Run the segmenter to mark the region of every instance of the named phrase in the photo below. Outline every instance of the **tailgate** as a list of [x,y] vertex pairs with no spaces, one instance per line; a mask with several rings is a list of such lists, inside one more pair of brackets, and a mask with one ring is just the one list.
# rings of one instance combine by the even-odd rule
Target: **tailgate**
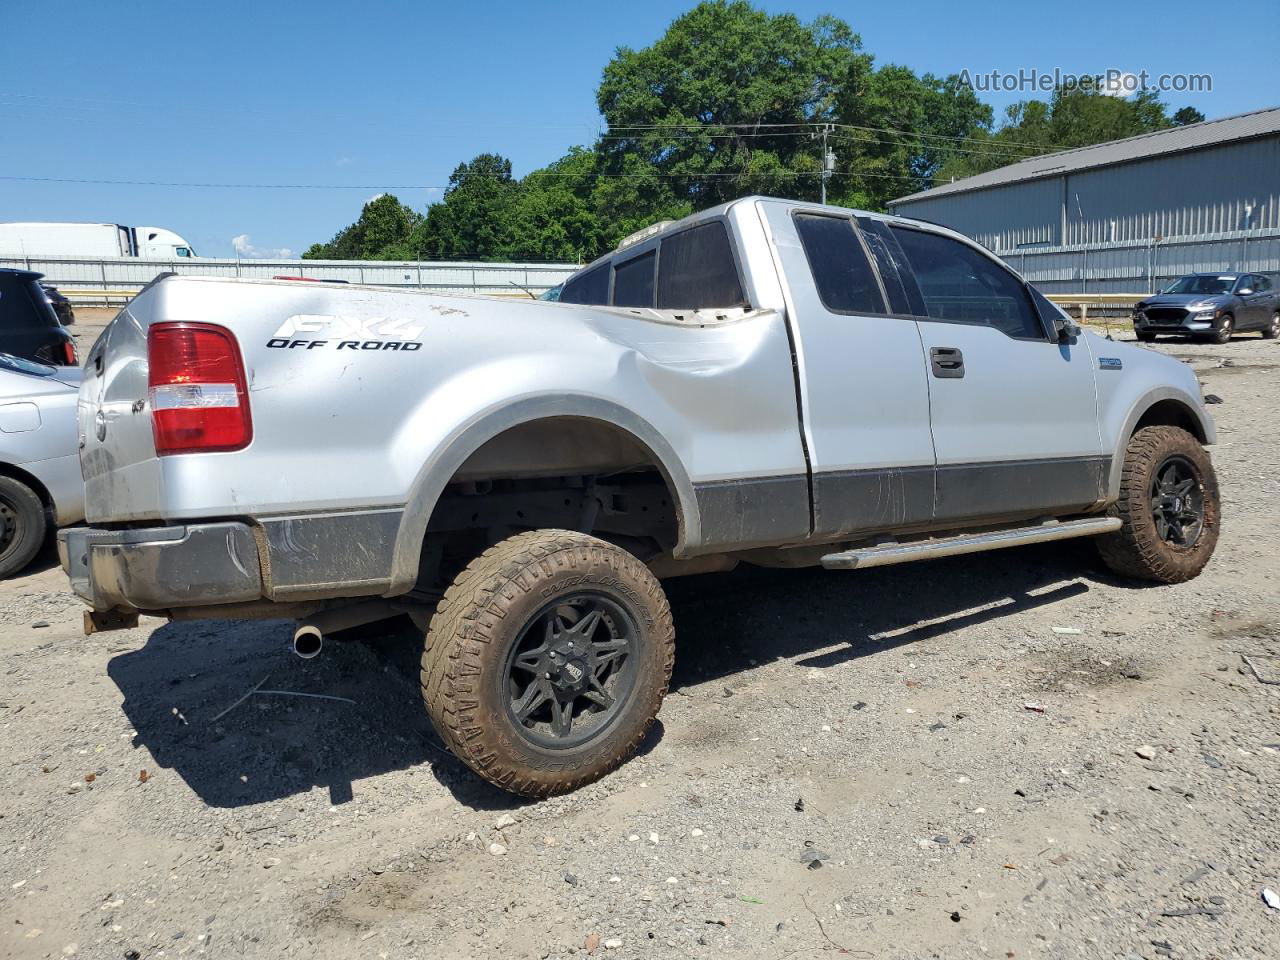
[[160,514],[160,464],[156,459],[147,399],[147,370],[146,319],[159,286],[146,289],[108,324],[85,359],[78,406],[81,466],[85,484],[87,522],[98,523],[158,518]]

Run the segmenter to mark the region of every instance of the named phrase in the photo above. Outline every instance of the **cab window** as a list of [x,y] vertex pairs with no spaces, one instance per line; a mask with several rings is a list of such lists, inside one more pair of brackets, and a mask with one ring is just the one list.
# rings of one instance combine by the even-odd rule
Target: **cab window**
[[990,326],[1015,339],[1046,340],[1046,334],[1023,284],[1010,272],[972,247],[946,236],[915,229],[892,226],[891,230],[906,255],[919,286],[929,318],[936,321]]
[[711,221],[680,232],[664,239],[660,247],[657,287],[657,307],[661,309],[691,309],[745,306],[746,300],[725,226],[722,221]]
[[878,283],[849,218],[824,215],[796,214],[795,223],[822,303],[831,312],[863,315],[885,313],[885,307]]
[[632,259],[616,265],[614,271],[613,304],[617,306],[630,307],[653,307],[656,256],[654,250]]
[[573,277],[565,283],[560,295],[560,302],[577,304],[604,305],[608,303],[610,270],[610,265],[606,263]]

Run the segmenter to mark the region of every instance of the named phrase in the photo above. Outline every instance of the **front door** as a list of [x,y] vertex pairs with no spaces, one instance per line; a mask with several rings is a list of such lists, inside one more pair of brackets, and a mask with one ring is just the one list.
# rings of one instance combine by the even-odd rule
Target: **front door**
[[1103,497],[1109,461],[1103,454],[1096,414],[1095,361],[1085,340],[1059,344],[1043,322],[1025,285],[999,261],[972,245],[935,232],[895,225],[890,229],[911,268],[927,317],[920,320],[919,329],[928,358],[932,436],[938,462],[934,522],[1013,519],[1074,512],[1091,506]]
[[920,334],[914,317],[892,315],[882,284],[870,264],[866,248],[850,218],[820,208],[811,210],[765,201],[761,206],[774,241],[780,274],[787,280],[788,310],[799,377],[804,436],[812,473],[814,537],[833,540],[845,534],[929,524],[933,510],[934,454],[929,422],[929,386]]

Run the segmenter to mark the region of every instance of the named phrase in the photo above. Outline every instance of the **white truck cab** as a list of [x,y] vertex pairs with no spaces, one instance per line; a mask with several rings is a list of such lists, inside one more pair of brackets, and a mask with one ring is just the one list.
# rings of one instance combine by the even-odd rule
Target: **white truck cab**
[[189,242],[175,232],[162,227],[146,226],[133,227],[136,242],[137,256],[149,259],[191,258],[197,256]]

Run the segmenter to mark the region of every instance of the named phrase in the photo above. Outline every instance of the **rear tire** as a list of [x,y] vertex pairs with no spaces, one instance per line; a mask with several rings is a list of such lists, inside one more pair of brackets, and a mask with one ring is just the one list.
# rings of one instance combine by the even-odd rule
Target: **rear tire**
[[613,771],[635,752],[654,720],[669,684],[674,658],[674,630],[666,596],[648,568],[630,553],[594,537],[569,531],[541,530],[516,535],[490,548],[459,574],[439,604],[426,636],[421,675],[422,696],[433,725],[453,753],[474,771],[500,788],[531,798],[572,791]]
[[1280,311],[1276,311],[1272,316],[1267,326],[1263,328],[1262,333],[1263,339],[1273,340],[1280,337]]
[[1198,576],[1213,554],[1220,531],[1220,502],[1216,477],[1209,456],[1196,437],[1178,427],[1159,426],[1140,429],[1131,437],[1125,453],[1119,499],[1108,512],[1122,521],[1121,530],[1096,538],[1101,558],[1112,571],[1123,576],[1163,583],[1180,583]]
[[9,476],[0,476],[0,578],[8,577],[28,565],[42,547],[48,532],[48,522],[43,504],[38,495],[25,484]]
[[1150,343],[1156,341],[1156,334],[1143,331],[1137,331],[1136,334],[1137,340],[1144,343]]

